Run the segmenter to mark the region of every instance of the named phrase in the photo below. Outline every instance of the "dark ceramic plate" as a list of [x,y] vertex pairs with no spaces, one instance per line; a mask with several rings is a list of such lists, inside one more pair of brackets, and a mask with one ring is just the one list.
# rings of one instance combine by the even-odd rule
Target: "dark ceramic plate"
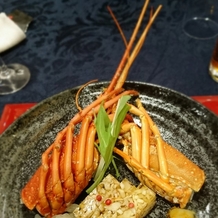
[[[196,212],[199,218],[213,217],[217,217],[218,212],[218,117],[200,104],[177,92],[158,86],[136,82],[128,82],[124,85],[126,89],[134,89],[140,92],[140,97],[144,105],[159,128],[164,139],[183,153],[195,163],[205,170],[206,176],[206,181],[200,192],[195,194],[192,201],[187,207]],[[52,143],[58,131],[62,129],[74,115],[77,111],[74,99],[78,88],[74,88],[51,97],[38,104],[29,111],[23,115],[16,121],[1,135],[0,140],[1,144],[0,159],[1,166],[0,171],[0,217],[8,218],[15,217],[34,217],[35,211],[29,211],[24,205],[20,204],[20,191],[39,165],[42,152]],[[95,83],[85,88],[80,95],[80,105],[85,106],[95,99],[95,98],[108,83]],[[156,205],[148,217],[165,217],[167,212],[172,205],[159,196]],[[121,166],[122,175],[132,176],[125,167]]]

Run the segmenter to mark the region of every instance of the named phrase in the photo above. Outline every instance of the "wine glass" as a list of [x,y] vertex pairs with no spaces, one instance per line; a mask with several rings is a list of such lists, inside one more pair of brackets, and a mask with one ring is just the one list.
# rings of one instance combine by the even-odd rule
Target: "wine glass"
[[213,38],[218,35],[218,1],[216,0],[188,0],[187,3],[185,18],[183,24],[183,30],[185,34],[193,38],[198,39],[208,39]]
[[5,65],[1,58],[0,58],[2,62],[2,66],[0,66],[0,95],[4,95],[8,94],[13,93],[23,88],[29,81],[30,77],[30,73],[29,69],[25,66],[17,63],[9,64],[10,65]]
[[[6,65],[0,56],[1,65],[0,68],[0,95],[4,95],[8,94],[13,93],[23,88],[28,82],[30,78],[30,73],[29,69],[25,66],[17,63]],[[0,13],[0,53],[1,53],[7,50],[16,45],[26,38],[26,36],[24,32],[4,13]]]

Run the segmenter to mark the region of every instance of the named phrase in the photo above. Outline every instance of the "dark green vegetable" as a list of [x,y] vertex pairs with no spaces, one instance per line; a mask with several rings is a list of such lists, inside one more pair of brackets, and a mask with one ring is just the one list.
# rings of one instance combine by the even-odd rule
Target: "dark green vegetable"
[[120,131],[121,125],[130,107],[126,104],[127,102],[130,98],[130,96],[126,95],[127,96],[122,96],[118,102],[113,121],[111,122],[102,104],[96,118],[95,119],[95,124],[99,141],[98,149],[101,155],[100,160],[94,179],[94,183],[88,188],[86,192],[89,193],[101,182],[111,162],[112,162],[117,172],[117,169],[113,160],[113,149],[117,140]]

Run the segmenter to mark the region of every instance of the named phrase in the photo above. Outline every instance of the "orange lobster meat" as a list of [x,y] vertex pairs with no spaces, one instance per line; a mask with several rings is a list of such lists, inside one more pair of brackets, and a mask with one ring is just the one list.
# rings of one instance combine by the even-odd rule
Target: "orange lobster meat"
[[118,148],[114,148],[114,152],[121,156],[126,162],[129,168],[136,176],[142,184],[146,185],[161,196],[173,203],[179,204],[181,208],[184,208],[191,199],[193,192],[198,192],[202,186],[205,180],[205,172],[176,149],[166,143],[162,138],[157,126],[155,124],[144,108],[139,99],[137,99],[136,102],[137,107],[131,105],[129,112],[140,117],[141,123],[141,129],[135,123],[127,122],[123,125],[122,130],[119,137],[121,142],[124,146],[123,150],[119,150]]
[[[139,18],[131,38],[127,45],[122,59],[109,86],[97,99],[85,108],[77,113],[62,131],[58,133],[54,141],[42,155],[41,164],[39,168],[21,191],[21,198],[26,207],[31,210],[36,208],[41,215],[49,217],[63,213],[68,205],[74,202],[88,184],[95,172],[99,161],[99,153],[95,146],[98,140],[94,123],[94,116],[98,113],[101,103],[109,113],[113,113],[113,109],[121,97],[125,95],[130,95],[139,96],[138,92],[134,90],[123,90],[122,87],[126,79],[130,67],[143,44],[149,29],[154,21],[162,6],[158,7],[155,12],[150,14],[150,19],[134,49],[132,49],[140,25],[148,6],[149,0],[146,0]],[[125,120],[120,131],[120,141],[124,146],[123,150],[114,147],[114,152],[123,157],[129,167],[135,174],[141,182],[147,185],[159,194],[169,200],[175,203],[179,203],[181,207],[185,207],[191,196],[193,190],[198,191],[202,185],[205,179],[204,172],[179,152],[163,141],[157,127],[153,122],[141,104],[137,99],[137,107],[130,105],[129,113],[139,116],[141,122],[141,126],[136,125],[131,118]],[[187,166],[180,172],[176,172],[180,167],[181,162],[186,162]],[[180,177],[190,168],[193,170],[186,177]],[[77,125],[81,128],[77,135],[74,131]],[[197,185],[193,184],[189,178],[195,178]]]

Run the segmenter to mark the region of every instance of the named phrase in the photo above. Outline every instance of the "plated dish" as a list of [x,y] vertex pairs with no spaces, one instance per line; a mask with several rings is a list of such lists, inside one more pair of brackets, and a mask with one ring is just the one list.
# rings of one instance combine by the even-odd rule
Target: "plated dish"
[[[218,117],[203,106],[182,94],[166,88],[150,84],[138,82],[126,82],[124,88],[127,89],[134,89],[140,93],[140,98],[143,104],[151,116],[158,126],[165,141],[174,146],[205,171],[206,175],[206,181],[200,192],[195,194],[192,201],[187,208],[194,210],[199,217],[215,216],[218,209],[217,203],[218,193],[214,190],[218,190],[218,162],[217,158],[218,148],[218,136],[217,132],[218,126]],[[24,205],[20,204],[20,191],[28,180],[39,166],[42,152],[52,143],[57,133],[64,127],[77,111],[75,104],[75,96],[78,88],[74,88],[63,92],[49,98],[38,104],[29,111],[16,120],[0,137],[1,145],[0,161],[2,166],[0,172],[0,205],[1,217],[33,217],[37,212],[28,210]],[[79,100],[82,108],[94,100],[108,83],[103,82],[89,85],[81,92]],[[147,217],[164,217],[169,209],[172,205],[159,196],[157,202],[153,210]],[[127,169],[124,165],[120,164],[120,168],[123,176],[131,179],[135,178]]]

